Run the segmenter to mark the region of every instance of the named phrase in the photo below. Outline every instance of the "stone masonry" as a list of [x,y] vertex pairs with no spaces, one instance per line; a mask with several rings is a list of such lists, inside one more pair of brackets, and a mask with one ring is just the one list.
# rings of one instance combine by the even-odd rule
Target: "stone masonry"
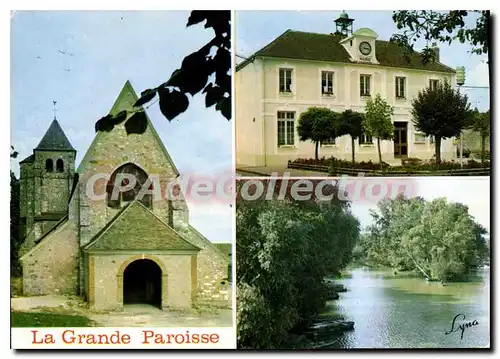
[[[153,261],[161,270],[161,305],[163,309],[188,307],[198,300],[231,301],[227,272],[230,258],[190,225],[188,208],[182,194],[175,200],[168,199],[166,195],[169,184],[178,177],[179,173],[147,115],[144,111],[148,124],[145,133],[127,135],[123,123],[108,132],[98,132],[77,169],[74,164],[76,153],[55,118],[44,137],[31,156],[21,162],[21,215],[23,226],[24,241],[20,252],[23,269],[23,289],[25,295],[74,294],[83,296],[94,310],[120,310],[123,306],[125,268],[133,262],[147,259]],[[157,178],[149,188],[157,195],[151,203],[123,196],[116,206],[110,200],[109,179],[123,168],[127,168]],[[128,80],[109,113],[115,114],[127,109],[130,117],[137,96]]]

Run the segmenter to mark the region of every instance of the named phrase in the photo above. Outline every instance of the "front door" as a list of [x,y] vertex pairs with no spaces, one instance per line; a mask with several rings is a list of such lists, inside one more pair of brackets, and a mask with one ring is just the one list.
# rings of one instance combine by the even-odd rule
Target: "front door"
[[408,145],[407,132],[408,134],[407,122],[394,122],[394,157],[406,157],[408,154]]

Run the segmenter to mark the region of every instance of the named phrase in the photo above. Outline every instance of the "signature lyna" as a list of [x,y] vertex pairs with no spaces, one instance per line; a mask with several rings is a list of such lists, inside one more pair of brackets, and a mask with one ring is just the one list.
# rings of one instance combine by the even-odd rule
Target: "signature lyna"
[[[478,320],[476,320],[465,322],[465,315],[463,314],[457,314],[453,319],[450,330],[445,332],[445,335],[452,334],[450,333],[461,331],[461,339],[463,339],[465,328],[470,328],[479,324]],[[459,317],[462,317],[463,322],[462,323],[458,323]]]

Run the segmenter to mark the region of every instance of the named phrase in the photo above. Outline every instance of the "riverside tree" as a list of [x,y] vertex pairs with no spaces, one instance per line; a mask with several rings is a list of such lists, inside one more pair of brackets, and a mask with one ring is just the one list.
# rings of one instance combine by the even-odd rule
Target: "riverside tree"
[[377,211],[372,212],[374,223],[370,226],[368,235],[364,237],[360,245],[367,261],[384,266],[389,266],[402,270],[416,270],[429,279],[435,279],[443,281],[455,280],[464,276],[473,268],[483,263],[488,258],[488,250],[484,236],[487,232],[468,212],[467,206],[459,203],[449,203],[443,198],[427,201],[419,197],[408,199],[401,196],[395,199],[386,199],[379,202]]
[[374,99],[369,98],[366,104],[363,127],[366,134],[377,138],[377,145],[379,158],[380,168],[382,171],[383,166],[380,142],[383,140],[389,140],[393,138],[394,132],[394,127],[392,117],[394,109],[383,99],[380,94],[377,94]]
[[417,130],[424,132],[425,134],[434,136],[435,140],[435,153],[436,163],[440,165],[441,159],[441,140],[447,138],[459,136],[462,130],[466,128],[471,121],[472,113],[467,95],[462,95],[458,90],[454,90],[448,82],[444,81],[442,84],[440,81],[436,87],[428,87],[418,93],[418,95],[412,101],[412,108],[411,110],[412,120]]
[[344,111],[343,111],[339,117],[339,137],[344,135],[348,135],[351,137],[352,157],[352,163],[355,164],[355,140],[361,137],[363,133],[363,128],[364,114],[349,109]]
[[238,200],[236,213],[238,246],[237,253],[238,262],[237,269],[237,332],[239,348],[260,349],[292,348],[298,344],[293,341],[293,332],[299,332],[309,325],[325,306],[328,291],[323,279],[326,275],[338,273],[350,261],[352,252],[359,234],[359,222],[350,212],[349,203],[337,200],[318,202],[314,200],[303,201],[286,199],[279,201],[276,197],[271,200],[260,200],[252,201]]
[[326,108],[311,107],[300,115],[297,130],[301,141],[305,141],[309,140],[315,143],[315,159],[318,160],[319,156],[319,145],[323,142],[335,139],[337,136],[337,124],[338,114]]

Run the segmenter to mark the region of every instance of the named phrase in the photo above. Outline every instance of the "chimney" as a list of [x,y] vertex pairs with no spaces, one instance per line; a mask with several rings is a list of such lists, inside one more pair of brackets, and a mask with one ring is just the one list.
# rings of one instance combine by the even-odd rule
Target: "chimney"
[[437,47],[437,43],[433,43],[431,49],[434,53],[434,62],[439,62],[440,60],[440,50],[438,46]]

